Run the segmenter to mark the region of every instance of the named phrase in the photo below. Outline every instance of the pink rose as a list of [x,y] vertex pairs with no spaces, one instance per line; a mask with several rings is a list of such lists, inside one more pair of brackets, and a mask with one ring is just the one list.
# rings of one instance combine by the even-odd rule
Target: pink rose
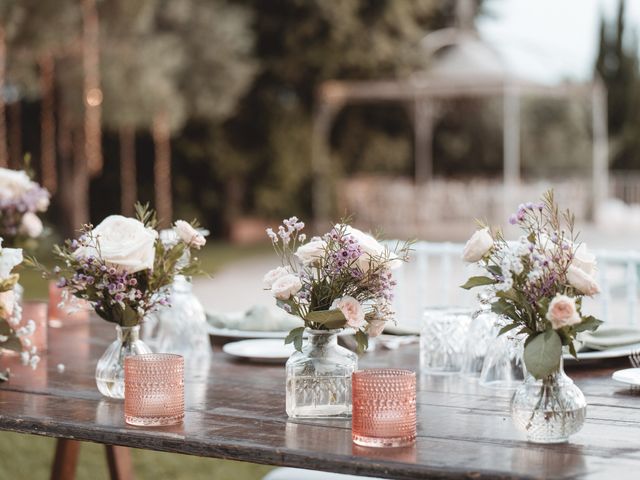
[[302,284],[299,277],[293,274],[287,274],[280,277],[272,283],[271,291],[275,298],[285,301],[290,299],[292,295],[294,295],[299,292],[302,287]]
[[557,330],[563,327],[579,324],[581,321],[580,315],[579,317],[574,299],[565,295],[557,294],[550,303],[546,317],[551,322],[553,329]]
[[358,330],[365,322],[365,316],[363,308],[357,300],[350,296],[345,296],[334,301],[330,309],[339,309],[345,317],[348,326]]
[[590,296],[594,295],[600,292],[600,288],[594,278],[583,270],[573,265],[569,265],[566,275],[568,283],[582,294]]

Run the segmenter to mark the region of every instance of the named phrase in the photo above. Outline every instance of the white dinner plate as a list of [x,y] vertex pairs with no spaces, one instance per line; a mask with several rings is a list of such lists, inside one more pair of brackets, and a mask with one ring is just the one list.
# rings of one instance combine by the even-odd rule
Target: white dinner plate
[[640,368],[630,368],[617,371],[613,373],[612,378],[616,381],[632,385],[640,385]]
[[[594,360],[618,358],[628,356],[634,351],[640,350],[640,343],[637,343],[628,345],[599,351],[592,351],[578,352],[578,361],[583,360]],[[564,360],[576,360],[569,354],[564,354]]]
[[244,340],[225,344],[222,348],[225,353],[241,358],[263,363],[282,363],[288,359],[291,354],[295,351],[293,344],[284,344],[283,339],[254,339],[250,340]]
[[288,335],[289,331],[267,331],[241,330],[220,328],[209,325],[208,330],[210,335],[221,337],[243,339],[284,339]]

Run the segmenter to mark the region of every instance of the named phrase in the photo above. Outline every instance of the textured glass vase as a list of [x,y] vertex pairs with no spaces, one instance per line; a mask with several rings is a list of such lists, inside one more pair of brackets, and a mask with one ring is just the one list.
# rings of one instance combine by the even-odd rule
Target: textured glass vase
[[117,339],[110,345],[102,356],[98,361],[96,369],[96,382],[98,389],[102,395],[112,398],[124,398],[124,360],[126,356],[152,353],[150,348],[139,338],[140,326],[124,327],[116,325]]
[[286,363],[286,411],[290,418],[350,418],[352,410],[351,387],[351,376],[357,368],[357,356],[349,350],[338,345],[338,334],[341,330],[307,330],[308,337],[301,352],[295,351]]
[[581,391],[565,373],[561,359],[560,367],[556,372],[541,380],[537,380],[531,375],[527,373],[524,383],[516,389],[511,401],[511,414],[517,428],[524,432],[528,440],[535,443],[560,443],[568,441],[570,436],[578,432],[582,428],[585,421],[587,404],[584,396]]
[[155,352],[171,353],[183,356],[187,364],[197,364],[207,361],[211,352],[206,318],[203,306],[193,292],[192,283],[185,277],[180,275],[175,277],[171,288],[170,299],[171,306],[163,307],[149,315],[145,320],[143,327],[143,339]]

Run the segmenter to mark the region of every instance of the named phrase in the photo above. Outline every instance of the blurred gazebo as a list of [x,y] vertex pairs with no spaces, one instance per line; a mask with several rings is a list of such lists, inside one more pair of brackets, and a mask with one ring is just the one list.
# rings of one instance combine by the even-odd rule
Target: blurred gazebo
[[405,79],[362,81],[327,81],[320,85],[317,95],[313,131],[312,163],[314,172],[313,199],[315,220],[326,221],[332,214],[331,187],[328,178],[329,161],[328,140],[335,116],[348,104],[394,102],[405,104],[413,112],[415,186],[428,186],[433,179],[433,162],[432,153],[434,124],[438,117],[441,102],[448,99],[467,97],[486,98],[502,98],[503,152],[503,209],[507,212],[507,207],[520,183],[520,106],[522,97],[530,95],[567,98],[587,98],[591,104],[592,149],[591,194],[593,208],[606,198],[608,185],[607,110],[605,87],[600,79],[595,78],[589,83],[562,83],[550,85],[526,79],[512,73],[496,51],[483,41],[474,27],[474,0],[459,0],[457,4],[457,26],[434,31],[424,38],[421,45],[428,60],[426,68]]

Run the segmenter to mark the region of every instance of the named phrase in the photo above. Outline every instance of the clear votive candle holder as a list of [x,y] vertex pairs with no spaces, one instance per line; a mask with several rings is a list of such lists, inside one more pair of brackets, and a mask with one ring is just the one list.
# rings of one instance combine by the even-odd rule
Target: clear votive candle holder
[[163,353],[152,353],[125,357],[125,387],[124,410],[126,423],[139,426],[159,426],[179,424],[184,420],[184,358],[179,355]]
[[358,445],[369,447],[401,447],[411,445],[416,441],[416,373],[411,371],[396,369],[370,369],[355,372],[352,376],[352,441]]
[[420,363],[421,371],[430,374],[438,374],[443,375],[457,373],[461,371],[467,334],[471,322],[473,311],[469,309],[450,307],[433,307],[425,310],[421,326],[420,341]]

